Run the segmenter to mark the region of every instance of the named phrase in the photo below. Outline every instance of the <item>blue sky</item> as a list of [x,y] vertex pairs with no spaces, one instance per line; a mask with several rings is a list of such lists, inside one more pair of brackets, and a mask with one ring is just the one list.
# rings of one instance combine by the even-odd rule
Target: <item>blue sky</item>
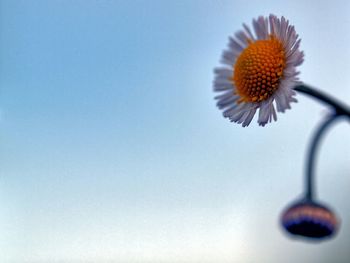
[[0,5],[0,161],[0,262],[6,262],[173,262],[345,262],[350,256],[348,248],[350,230],[348,197],[350,152],[349,125],[341,122],[332,129],[322,147],[317,169],[317,179],[320,199],[332,205],[342,218],[341,231],[335,239],[317,245],[294,241],[286,237],[278,225],[279,212],[301,193],[304,150],[315,126],[328,111],[325,107],[301,95],[291,111],[278,115],[278,122],[261,129],[255,122],[246,129],[228,122],[215,107],[212,90],[213,68],[217,66],[222,50],[226,46],[228,36],[259,15],[284,15],[296,26],[306,57],[301,69],[301,79],[346,102],[350,102],[350,62],[349,3],[345,1],[248,1],[169,1],[65,0],[39,1],[1,0]]

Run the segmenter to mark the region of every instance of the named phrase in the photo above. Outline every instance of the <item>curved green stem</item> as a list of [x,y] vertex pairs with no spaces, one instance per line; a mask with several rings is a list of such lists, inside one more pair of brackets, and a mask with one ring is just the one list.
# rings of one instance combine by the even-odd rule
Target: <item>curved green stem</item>
[[315,172],[314,172],[316,157],[316,153],[319,147],[320,142],[324,135],[326,131],[330,126],[330,125],[340,116],[336,114],[332,114],[321,123],[321,125],[317,128],[315,133],[312,139],[309,147],[309,151],[307,157],[306,171],[305,194],[305,198],[308,200],[313,200],[314,196],[314,181],[315,175],[314,177]]
[[334,113],[329,116],[321,124],[317,129],[311,141],[307,157],[306,169],[305,178],[305,198],[311,201],[314,197],[314,171],[316,156],[317,151],[319,147],[319,144],[325,133],[332,123],[341,116],[345,116],[349,118],[350,122],[350,108],[336,99],[322,92],[310,87],[303,84],[295,86],[295,90],[313,97],[333,108]]
[[295,85],[294,90],[295,90],[313,97],[332,107],[335,111],[337,115],[344,115],[350,118],[350,108],[343,103],[340,102],[336,99],[327,94],[323,93],[323,92],[311,87],[304,84],[301,84],[296,86]]

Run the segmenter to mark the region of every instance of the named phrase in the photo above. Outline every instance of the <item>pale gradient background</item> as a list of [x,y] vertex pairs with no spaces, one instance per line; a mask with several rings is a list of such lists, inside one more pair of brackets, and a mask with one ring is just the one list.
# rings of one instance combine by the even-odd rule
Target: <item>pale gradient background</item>
[[229,123],[215,107],[212,90],[213,68],[217,66],[222,49],[226,46],[228,36],[259,15],[285,15],[295,26],[302,39],[302,48],[306,53],[305,63],[300,67],[302,80],[350,103],[350,3],[346,1],[197,1],[99,0],[0,0],[0,7],[0,229],[0,263],[73,262],[124,262],[129,263],[208,262],[348,262],[350,255],[350,207],[349,203],[350,169],[350,126],[343,121],[334,127],[324,142],[317,169],[318,188],[321,199],[332,206],[342,218],[341,231],[335,239],[318,244],[293,241],[282,232],[277,222],[281,210],[301,193],[305,147],[315,126],[328,111],[325,107],[301,95],[291,111],[278,115],[279,121],[262,129],[254,122],[248,129]]

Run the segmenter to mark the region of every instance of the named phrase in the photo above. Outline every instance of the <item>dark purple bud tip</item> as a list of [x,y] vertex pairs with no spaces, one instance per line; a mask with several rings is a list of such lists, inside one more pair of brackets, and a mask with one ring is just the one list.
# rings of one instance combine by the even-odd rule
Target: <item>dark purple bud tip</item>
[[319,239],[328,238],[335,234],[339,227],[339,222],[334,213],[328,208],[324,205],[308,200],[303,200],[293,204],[284,211],[281,218],[281,222],[284,229],[289,233],[293,235],[315,239]]

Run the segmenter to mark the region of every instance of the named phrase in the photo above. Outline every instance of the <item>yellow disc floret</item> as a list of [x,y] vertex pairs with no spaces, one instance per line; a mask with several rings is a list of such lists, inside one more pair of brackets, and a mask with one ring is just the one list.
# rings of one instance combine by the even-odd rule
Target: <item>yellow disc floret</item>
[[239,102],[260,102],[269,98],[276,90],[283,75],[286,64],[285,52],[281,42],[277,38],[271,37],[266,40],[249,41],[248,45],[238,57],[234,67],[234,73],[232,78],[233,82],[236,87],[236,92],[240,97]]

